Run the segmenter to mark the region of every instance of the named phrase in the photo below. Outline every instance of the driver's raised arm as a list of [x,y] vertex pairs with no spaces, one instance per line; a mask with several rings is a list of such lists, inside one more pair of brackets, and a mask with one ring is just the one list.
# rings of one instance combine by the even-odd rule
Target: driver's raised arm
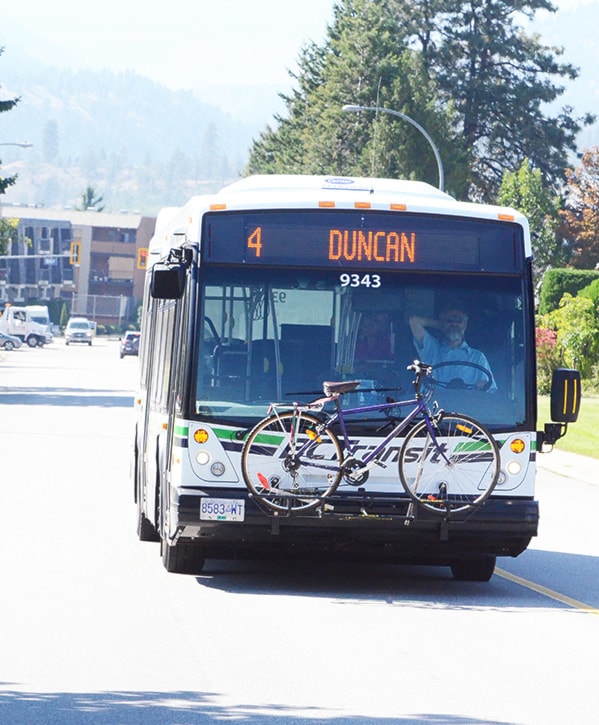
[[441,329],[441,323],[436,319],[415,315],[409,317],[409,325],[414,339],[419,346],[421,346],[425,336],[426,329],[430,327],[434,328]]

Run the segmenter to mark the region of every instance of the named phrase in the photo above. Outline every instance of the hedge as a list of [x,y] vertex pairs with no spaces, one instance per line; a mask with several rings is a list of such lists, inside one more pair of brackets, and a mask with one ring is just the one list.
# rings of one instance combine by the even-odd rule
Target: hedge
[[550,269],[544,275],[540,291],[538,312],[542,315],[551,312],[559,307],[559,304],[564,294],[569,292],[573,297],[577,295],[579,291],[591,284],[594,280],[599,279],[599,272],[592,270],[585,270],[569,268],[560,268],[558,269]]

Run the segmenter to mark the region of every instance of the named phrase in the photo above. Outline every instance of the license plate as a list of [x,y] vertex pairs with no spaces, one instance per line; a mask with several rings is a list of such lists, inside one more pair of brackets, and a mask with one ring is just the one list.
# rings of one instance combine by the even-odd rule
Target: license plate
[[200,519],[214,521],[244,521],[244,508],[245,500],[208,498],[202,498],[200,505]]

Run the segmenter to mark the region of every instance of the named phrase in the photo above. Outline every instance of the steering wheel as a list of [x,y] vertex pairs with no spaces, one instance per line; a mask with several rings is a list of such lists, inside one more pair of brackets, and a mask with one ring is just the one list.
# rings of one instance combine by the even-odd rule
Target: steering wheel
[[[493,383],[493,377],[491,371],[484,367],[476,363],[465,361],[457,361],[447,361],[438,363],[432,366],[432,376],[436,385],[441,388],[452,389],[474,390],[487,391]],[[435,376],[435,370],[445,367],[468,367],[476,369],[480,371],[485,375],[485,379],[482,385],[467,383],[458,376],[449,381],[439,381]]]

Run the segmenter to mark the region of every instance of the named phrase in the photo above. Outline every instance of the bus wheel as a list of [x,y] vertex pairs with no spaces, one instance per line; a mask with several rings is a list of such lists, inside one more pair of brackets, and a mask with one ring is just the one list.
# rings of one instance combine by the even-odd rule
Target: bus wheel
[[475,558],[454,560],[451,565],[451,570],[455,579],[459,581],[467,581],[486,582],[490,580],[494,572],[496,561],[496,556],[483,556]]
[[163,564],[166,569],[169,573],[190,574],[200,574],[205,564],[205,558],[203,548],[195,544],[184,542],[180,542],[173,546],[169,545],[164,539],[161,539],[161,553]]

